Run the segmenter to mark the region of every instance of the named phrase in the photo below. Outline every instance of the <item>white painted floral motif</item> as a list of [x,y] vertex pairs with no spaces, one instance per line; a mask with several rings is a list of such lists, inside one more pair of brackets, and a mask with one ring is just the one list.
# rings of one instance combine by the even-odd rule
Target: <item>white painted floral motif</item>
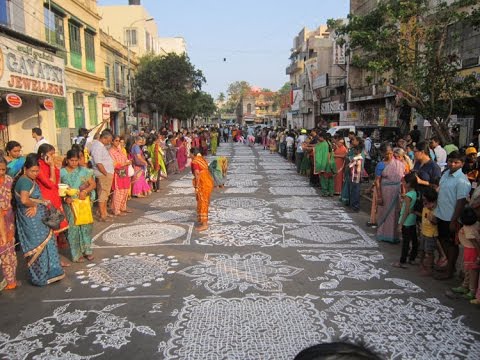
[[296,209],[290,212],[285,212],[279,215],[286,219],[293,220],[302,223],[307,223],[307,224],[323,222],[330,223],[349,223],[353,222],[352,218],[343,210],[331,210],[327,211],[319,210],[308,210]]
[[299,175],[296,174],[295,169],[286,169],[281,168],[283,169],[267,169],[263,171],[268,175],[272,175],[275,174],[280,176],[281,175],[295,175],[298,180],[299,176]]
[[178,265],[178,261],[174,258],[168,258],[162,254],[132,253],[124,256],[116,255],[112,258],[105,258],[99,263],[76,272],[76,276],[83,284],[102,291],[116,291],[122,289],[128,291],[133,291],[139,287],[149,287],[156,283],[164,281],[164,275],[175,273],[173,267]]
[[285,186],[281,187],[270,187],[269,190],[271,194],[276,195],[282,195],[311,196],[317,195],[317,193],[315,189],[310,187],[292,187]]
[[274,187],[283,187],[288,186],[295,187],[300,186],[298,187],[308,186],[306,187],[310,186],[309,182],[301,179],[295,180],[285,179],[287,180],[278,180],[270,181],[270,185]]
[[248,181],[259,180],[263,178],[261,175],[249,174],[245,174],[237,173],[239,174],[228,175],[229,180],[230,179],[233,179],[237,181]]
[[186,179],[184,180],[178,180],[171,182],[168,186],[172,187],[185,188],[190,188],[194,185],[192,185],[192,181],[190,179]]
[[268,202],[262,199],[253,198],[249,197],[227,197],[229,198],[217,199],[212,202],[213,206],[218,207],[230,208],[243,209],[260,209],[264,208],[268,206]]
[[224,192],[228,194],[250,194],[255,192],[259,189],[258,188],[252,187],[248,188],[226,188],[226,190]]
[[[103,234],[102,240],[107,243],[119,246],[149,246],[163,244],[183,237],[187,234],[187,230],[183,226],[178,225],[151,223],[145,223],[147,224],[142,224],[123,226],[108,231]],[[189,238],[188,236],[184,243],[189,243]]]
[[256,225],[244,226],[237,224],[222,225],[212,224],[206,232],[204,236],[197,240],[196,243],[202,245],[244,246],[254,245],[259,246],[267,246],[282,245],[282,235],[276,234],[274,233],[275,227],[268,225]]
[[[118,356],[113,354],[106,355],[105,351],[109,349],[119,350],[130,342],[134,332],[154,337],[157,333],[148,326],[138,326],[125,318],[114,315],[112,311],[126,304],[119,304],[107,305],[101,310],[74,310],[68,313],[69,303],[55,309],[52,315],[43,318],[22,328],[17,336],[13,337],[4,333],[0,333],[0,353],[3,359],[13,360],[30,358],[43,360],[60,359],[73,359],[77,360],[92,359],[104,354],[108,359]],[[97,347],[101,348],[93,354],[86,353],[91,352]],[[93,324],[85,328],[85,324]]]
[[194,210],[185,210],[181,210],[153,211],[146,211],[143,217],[156,222],[168,222],[172,221],[179,222],[184,222],[193,221],[196,219],[195,216],[196,215]]
[[209,216],[212,223],[239,223],[246,222],[250,223],[255,222],[265,223],[273,221],[273,217],[270,209],[267,208],[257,209],[253,212],[252,209],[234,208],[214,208],[210,210]]
[[308,250],[300,250],[299,253],[305,260],[317,262],[323,262],[328,263],[328,270],[322,271],[323,275],[315,278],[310,278],[311,282],[321,280],[320,289],[333,289],[337,287],[341,281],[346,278],[364,281],[375,279],[379,279],[389,272],[382,268],[376,268],[375,266],[379,261],[383,260],[383,256],[379,251],[365,250],[324,250],[320,251]]
[[272,261],[271,256],[261,252],[257,252],[244,255],[243,256],[236,254],[232,256],[228,254],[206,254],[204,260],[198,265],[191,266],[177,272],[192,278],[198,286],[203,284],[208,291],[214,294],[219,294],[236,289],[243,292],[252,287],[257,290],[271,292],[281,292],[283,288],[282,281],[288,281],[287,277],[291,277],[302,271],[303,269],[284,264],[284,261]]
[[196,206],[196,201],[195,197],[191,196],[187,196],[189,197],[163,197],[160,199],[154,200],[150,205],[151,207],[158,208],[168,208],[166,209],[182,207],[192,207]]
[[333,201],[325,198],[313,197],[309,197],[292,196],[288,197],[285,197],[273,199],[272,202],[276,205],[282,208],[287,209],[296,209],[294,208],[312,210],[325,209],[329,210],[336,209],[343,209],[338,203],[338,201]]
[[229,178],[226,183],[225,185],[228,187],[258,187],[258,183],[257,181],[247,180],[240,180]]
[[407,300],[399,298],[388,297],[381,299],[357,297],[344,297],[335,302],[324,314],[340,330],[339,339],[353,342],[361,342],[385,359],[477,359],[480,352],[480,333],[474,332],[462,323],[462,317],[453,318],[452,309],[441,305],[436,301],[423,300],[411,297]]
[[364,231],[354,224],[344,223],[329,224],[329,223],[317,223],[309,225],[284,224],[285,246],[308,247],[337,248],[355,248],[378,247],[378,244],[367,235]]
[[355,290],[347,290],[331,291],[327,291],[327,295],[332,296],[368,296],[391,295],[401,295],[406,294],[421,293],[425,291],[410,281],[409,280],[394,278],[384,278],[385,281],[394,283],[397,286],[401,288],[397,289],[377,289]]
[[309,295],[295,297],[283,295],[269,296],[260,296],[253,293],[241,298],[223,298],[213,297],[201,299],[191,296],[184,299],[184,307],[179,311],[177,321],[167,326],[170,337],[167,343],[162,343],[159,347],[165,360],[178,359],[225,359],[234,360],[257,359],[291,360],[298,352],[307,347],[318,343],[331,342],[333,330],[328,328],[324,324],[325,320],[315,308],[311,300],[316,298]]

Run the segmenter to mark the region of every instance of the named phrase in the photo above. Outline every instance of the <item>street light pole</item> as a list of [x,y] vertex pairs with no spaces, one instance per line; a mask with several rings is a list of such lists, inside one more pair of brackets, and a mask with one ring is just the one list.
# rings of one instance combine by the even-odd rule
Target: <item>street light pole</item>
[[[132,34],[131,29],[135,23],[142,21],[146,21],[144,22],[155,20],[151,17],[149,18],[144,18],[138,19],[132,22],[126,30],[130,30],[126,45],[127,47],[127,76],[128,84],[127,82],[128,90],[129,102],[127,108],[127,119],[129,122],[132,112],[132,108],[131,110],[132,102],[132,96],[131,75],[131,71],[130,67],[131,63],[130,53],[130,49]],[[139,125],[138,115],[136,118],[136,126],[138,131]],[[137,38],[139,37],[136,35]]]

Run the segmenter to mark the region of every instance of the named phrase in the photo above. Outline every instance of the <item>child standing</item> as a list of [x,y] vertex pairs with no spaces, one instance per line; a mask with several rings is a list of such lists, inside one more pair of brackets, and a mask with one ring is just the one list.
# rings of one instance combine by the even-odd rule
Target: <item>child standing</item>
[[354,157],[349,164],[351,182],[350,187],[350,206],[354,212],[358,212],[360,209],[360,186],[362,175],[363,162],[362,151],[362,147],[358,146],[353,149],[354,153]]
[[455,293],[464,294],[464,298],[474,301],[478,283],[478,271],[480,268],[480,224],[473,209],[469,207],[465,207],[461,215],[460,219],[463,225],[458,234],[460,243],[464,248],[464,252],[463,256],[464,260],[464,266],[465,276],[462,286],[450,289]]
[[432,188],[428,188],[423,193],[423,207],[421,215],[421,231],[420,252],[421,264],[422,268],[421,273],[422,276],[431,276],[434,262],[434,253],[437,248],[439,255],[439,259],[436,264],[441,267],[446,265],[447,261],[446,255],[438,239],[438,229],[436,223],[436,218],[433,213],[436,206],[436,202],[439,194]]
[[402,235],[402,248],[400,261],[392,264],[395,267],[402,268],[406,268],[407,258],[408,256],[408,263],[413,265],[418,253],[418,243],[416,227],[416,215],[414,212],[414,206],[417,200],[418,195],[416,190],[417,184],[417,177],[413,174],[407,174],[404,179],[405,181],[405,191],[406,191],[402,205],[398,225],[399,231]]
[[276,139],[274,135],[272,135],[269,141],[269,144],[270,154],[272,154],[276,152]]

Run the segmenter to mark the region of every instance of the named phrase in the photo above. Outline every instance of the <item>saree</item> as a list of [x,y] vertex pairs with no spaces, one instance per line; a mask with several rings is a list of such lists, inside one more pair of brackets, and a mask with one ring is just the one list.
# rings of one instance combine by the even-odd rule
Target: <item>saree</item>
[[132,196],[142,196],[151,191],[151,189],[145,178],[145,172],[146,170],[145,165],[141,164],[137,159],[136,161],[137,154],[140,154],[145,161],[142,149],[137,145],[132,146],[132,153],[134,169],[134,175],[132,178]]
[[[351,176],[349,171],[345,171],[344,174],[343,181],[343,185],[340,197],[341,202],[346,206],[350,206],[350,197],[351,189],[350,191],[351,185]],[[354,156],[354,153],[353,148],[349,148],[347,154],[347,158],[345,159],[345,163],[347,164],[351,162]]]
[[7,175],[13,178],[17,177],[20,173],[24,165],[26,158],[22,156],[22,157],[17,158],[12,160],[7,163]]
[[313,160],[314,168],[314,175],[318,174],[321,187],[321,191],[323,196],[333,196],[334,192],[334,182],[333,177],[336,172],[336,165],[333,153],[329,141],[319,141],[315,146],[313,151],[314,161]]
[[343,179],[345,171],[345,159],[348,152],[347,148],[343,144],[336,147],[335,152],[334,150],[334,155],[337,171],[336,175],[334,177],[334,194],[338,195],[341,193],[343,184]]
[[15,251],[15,224],[14,213],[11,205],[13,180],[10,176],[5,175],[5,177],[0,179],[0,208],[3,213],[2,215],[4,219],[6,234],[7,239],[5,243],[0,245],[0,260],[2,272],[7,286],[12,286],[16,284],[16,279],[17,259]]
[[211,153],[212,155],[216,155],[218,144],[218,132],[212,132],[210,136],[210,145]]
[[[70,205],[65,205],[64,210],[69,223],[69,228],[67,236],[73,261],[75,262],[85,255],[92,255],[92,238],[93,224],[79,225],[75,225],[75,219],[74,214]],[[61,179],[62,183],[66,184],[75,189],[80,189],[81,186],[89,181],[89,179],[93,177],[93,170],[80,166],[70,172],[65,168],[61,168]],[[92,194],[90,200],[93,201]]]
[[397,225],[400,211],[399,202],[401,190],[401,181],[404,175],[405,168],[403,162],[393,159],[389,163],[385,163],[385,167],[381,175],[381,192],[383,203],[382,205],[377,204],[377,218],[378,226],[376,236],[377,240],[393,243],[398,243],[400,239]]
[[197,155],[192,161],[191,169],[192,167],[192,173],[194,173],[196,169],[199,173],[198,177],[193,179],[193,185],[196,189],[197,211],[198,222],[201,224],[208,223],[208,212],[211,193],[214,186],[214,182],[211,175],[209,171],[209,167],[207,161],[201,156]]
[[38,185],[27,177],[21,176],[15,186],[15,197],[17,205],[16,214],[16,222],[18,237],[28,269],[29,279],[33,285],[42,286],[58,281],[64,278],[65,274],[60,264],[60,260],[53,231],[43,224],[42,219],[46,214],[46,207],[42,205],[37,205],[37,211],[35,216],[29,217],[25,214],[28,208],[23,205],[20,200],[20,192],[25,191],[30,192],[30,198],[35,199],[41,199],[41,194]]
[[186,143],[184,140],[178,139],[176,143],[177,151],[176,155],[178,166],[179,171],[183,171],[185,168],[187,161]]
[[219,186],[223,187],[225,185],[227,172],[228,168],[228,162],[227,158],[223,157],[218,157],[218,158],[212,161],[209,166],[209,170],[213,178],[215,186]]

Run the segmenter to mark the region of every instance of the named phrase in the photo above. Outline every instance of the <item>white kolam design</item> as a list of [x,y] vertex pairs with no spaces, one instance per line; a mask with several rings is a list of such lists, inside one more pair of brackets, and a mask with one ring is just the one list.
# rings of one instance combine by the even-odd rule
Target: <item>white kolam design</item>
[[327,223],[352,223],[353,221],[351,217],[343,210],[309,210],[295,209],[289,212],[280,213],[279,216],[285,219],[307,224],[324,222]]
[[196,200],[194,196],[176,197],[168,197],[166,196],[159,199],[153,201],[150,206],[154,208],[164,208],[168,209],[173,208],[196,207]]
[[259,189],[254,187],[250,187],[248,188],[226,188],[226,190],[224,192],[228,194],[249,194],[254,193]]
[[159,210],[151,211],[146,211],[143,217],[152,221],[159,222],[187,222],[196,220],[196,214],[195,210],[185,210],[169,210],[157,211]]
[[42,360],[61,359],[92,359],[101,356],[108,358],[116,358],[118,354],[111,353],[107,350],[118,350],[129,344],[132,340],[132,336],[144,335],[149,336],[156,336],[156,332],[148,326],[139,326],[123,317],[117,316],[111,312],[126,304],[116,304],[108,305],[100,310],[81,310],[77,309],[69,311],[70,304],[66,304],[55,309],[52,314],[23,327],[15,337],[0,332],[0,353],[3,359],[25,359],[30,358]]
[[286,197],[276,198],[272,200],[273,204],[278,206],[284,209],[299,209],[314,210],[323,209],[330,210],[335,209],[345,211],[338,203],[338,201],[333,201],[325,198],[313,197],[289,196],[291,197]]
[[262,209],[268,206],[268,202],[262,199],[253,198],[247,197],[226,197],[228,198],[218,199],[212,202],[213,206],[218,207],[241,209]]
[[377,242],[372,239],[360,228],[354,224],[342,223],[334,224],[322,223],[320,224],[303,225],[291,224],[284,224],[285,246],[308,247],[337,248],[355,248],[378,247]]
[[310,187],[290,187],[285,186],[281,187],[270,187],[269,190],[272,195],[286,195],[307,196],[313,196],[317,195],[317,193],[315,189]]
[[286,265],[284,261],[272,261],[271,256],[260,252],[243,255],[234,255],[213,253],[211,254],[206,254],[204,260],[198,265],[190,266],[177,272],[193,279],[197,286],[204,285],[205,289],[211,293],[216,295],[236,289],[242,292],[246,291],[251,287],[259,291],[272,292],[281,292],[283,288],[282,281],[288,281],[288,278],[297,274],[304,269]]
[[453,318],[452,309],[442,305],[435,299],[429,299],[425,300],[411,297],[407,299],[390,297],[380,299],[359,297],[344,297],[335,302],[329,309],[323,312],[339,331],[339,339],[343,340],[363,343],[385,359],[476,359],[480,353],[480,334],[473,331],[463,324],[462,317]]
[[274,187],[283,187],[286,185],[293,187],[298,187],[296,186],[302,187],[306,187],[310,186],[309,181],[300,179],[296,180],[291,180],[287,179],[289,180],[272,180],[270,181],[270,185]]
[[123,226],[118,226],[107,231],[101,236],[103,242],[113,245],[126,247],[147,246],[176,243],[188,244],[190,239],[192,225],[186,225],[158,223],[144,223],[140,224]]
[[250,294],[240,298],[226,298],[210,297],[202,300],[192,296],[184,298],[184,307],[178,312],[176,321],[167,326],[167,331],[170,335],[170,339],[166,342],[160,344],[159,348],[165,360],[178,359],[227,359],[231,360],[260,359],[291,360],[296,354],[307,347],[315,344],[332,341],[333,330],[328,328],[324,324],[325,320],[315,308],[311,300],[318,298],[309,295],[293,297],[284,295],[268,296]]
[[395,278],[385,278],[384,280],[387,282],[391,282],[400,288],[377,289],[355,290],[340,290],[328,291],[326,292],[328,296],[369,296],[392,295],[399,295],[419,293],[425,292],[420,287],[408,280]]
[[258,187],[259,185],[257,181],[249,180],[238,180],[231,178],[227,178],[227,182],[226,182],[225,186],[230,187]]
[[192,196],[195,192],[192,184],[191,187],[190,187],[170,188],[169,191],[167,195],[188,195],[192,194]]
[[112,258],[104,258],[99,264],[89,264],[85,270],[77,271],[76,274],[77,279],[83,284],[102,291],[116,291],[118,290],[133,291],[139,288],[145,288],[153,286],[164,281],[166,275],[175,273],[173,267],[178,265],[178,261],[172,256],[168,257],[162,254],[144,253],[130,253],[128,256],[116,255]]
[[217,224],[211,224],[203,237],[194,241],[200,245],[210,245],[233,246],[247,246],[252,245],[265,247],[267,246],[282,245],[282,235],[274,233],[274,231],[279,230],[276,227],[268,225],[253,225],[245,226],[238,224],[221,225]]
[[236,208],[214,208],[210,210],[209,215],[210,221],[213,223],[240,223],[249,222],[247,223],[257,222],[264,223],[273,222],[273,216],[270,209],[266,208],[260,209],[256,209],[253,212],[252,209]]

